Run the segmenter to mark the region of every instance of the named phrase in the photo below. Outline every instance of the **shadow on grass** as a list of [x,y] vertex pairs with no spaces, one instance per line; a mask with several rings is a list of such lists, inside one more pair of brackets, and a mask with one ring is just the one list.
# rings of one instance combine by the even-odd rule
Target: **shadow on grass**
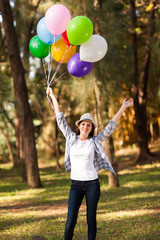
[[156,214],[152,215],[144,214],[143,216],[139,216],[131,217],[133,216],[128,217],[124,216],[123,217],[119,216],[119,219],[114,220],[110,220],[106,218],[106,220],[100,220],[98,223],[98,227],[97,240],[105,239],[106,240],[118,240],[116,239],[123,240],[156,240],[160,239],[160,224],[158,223],[160,220],[160,214]]
[[59,221],[59,216],[52,216],[54,215],[48,216],[38,217],[35,215],[28,216],[24,215],[24,217],[18,217],[16,218],[13,216],[9,218],[11,219],[3,220],[1,217],[0,222],[0,229],[1,231],[16,227],[18,227],[18,228],[24,225],[28,225],[32,223],[34,223],[35,226],[37,222],[37,231],[39,227],[39,223],[41,222],[42,226],[45,222],[49,221],[54,222],[54,224]]
[[26,213],[24,217],[18,217],[13,215],[10,219],[8,219],[0,220],[0,229],[2,234],[0,234],[0,239],[3,240],[31,240],[35,236],[42,236],[49,240],[63,239],[65,225],[66,219],[66,214],[62,214],[61,216],[56,216],[52,215],[46,216],[39,216],[31,214],[32,215],[26,215]]
[[9,193],[17,191],[24,190],[27,188],[27,183],[21,181],[20,170],[19,168],[11,168],[9,169],[0,169],[0,193],[4,192],[5,193]]
[[[49,210],[52,211],[61,207],[67,209],[68,198],[61,200],[54,201],[56,200],[49,200],[44,202],[30,203],[22,203],[18,202],[17,204],[8,205],[8,204],[1,206],[0,205],[0,210],[12,212],[14,213],[12,214],[25,211],[26,213],[29,212],[33,211],[36,212],[41,211],[41,212]],[[57,214],[60,215],[62,214]]]
[[115,200],[117,201],[109,200],[107,199],[104,207],[103,202],[105,202],[101,200],[99,203],[98,208],[99,212],[102,213],[106,213],[111,212],[115,213],[121,211],[131,211],[145,209],[152,209],[154,210],[156,205],[157,210],[158,209],[160,209],[159,199],[160,199],[159,197],[141,197],[139,198],[140,197],[132,199],[131,198],[127,198],[122,200]]
[[25,183],[21,183],[23,182],[18,183],[12,182],[13,183],[8,183],[8,182],[7,180],[4,184],[3,182],[3,186],[0,186],[0,192],[9,193],[23,190],[27,189],[27,184]]

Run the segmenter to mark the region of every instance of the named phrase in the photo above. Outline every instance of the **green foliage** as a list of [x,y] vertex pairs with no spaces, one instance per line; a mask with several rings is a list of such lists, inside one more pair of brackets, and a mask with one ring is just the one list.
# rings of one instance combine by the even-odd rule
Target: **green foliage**
[[1,86],[0,91],[0,103],[4,102],[8,100],[9,101],[11,101],[13,96],[12,89],[12,82],[10,74],[8,71],[8,67],[4,67],[6,66],[0,68],[1,73],[0,76],[0,82]]
[[13,147],[14,147],[15,143],[15,136],[14,138],[15,133],[13,125],[12,126],[11,121],[13,124],[14,116],[14,104],[11,78],[10,73],[8,66],[4,66],[6,67],[1,67],[0,82],[1,86],[0,91],[0,128],[2,132],[0,132],[0,161],[8,161],[8,151],[5,140],[1,133],[5,134],[9,139]]

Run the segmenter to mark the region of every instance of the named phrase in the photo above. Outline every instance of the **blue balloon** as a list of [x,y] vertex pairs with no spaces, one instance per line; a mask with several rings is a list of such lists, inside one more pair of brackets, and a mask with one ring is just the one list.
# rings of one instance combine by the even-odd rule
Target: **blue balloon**
[[61,36],[61,33],[60,35],[54,36],[48,29],[45,23],[45,17],[44,17],[41,19],[40,20],[37,25],[37,33],[41,41],[42,41],[47,44],[51,44],[56,42]]
[[69,60],[67,66],[68,72],[72,75],[76,77],[82,77],[86,75],[91,71],[92,67],[92,63],[90,62],[88,62],[80,60],[80,54],[78,53],[74,54]]

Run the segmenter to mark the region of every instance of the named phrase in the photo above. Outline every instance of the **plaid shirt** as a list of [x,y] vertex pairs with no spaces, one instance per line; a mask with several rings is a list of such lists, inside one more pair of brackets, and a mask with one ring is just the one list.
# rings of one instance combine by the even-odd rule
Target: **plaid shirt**
[[[108,158],[102,145],[102,142],[108,137],[109,137],[117,126],[117,123],[111,120],[108,124],[104,129],[104,130],[100,132],[97,136],[93,136],[92,138],[94,145],[95,149],[94,160],[94,166],[97,172],[99,172],[99,170],[104,169],[108,170],[114,173],[115,175],[115,172]],[[66,171],[70,171],[71,170],[70,153],[70,149],[72,145],[76,140],[78,137],[70,128],[67,123],[65,118],[63,112],[59,112],[61,113],[56,114],[56,117],[57,123],[60,129],[64,135],[66,139],[65,154],[65,167]]]

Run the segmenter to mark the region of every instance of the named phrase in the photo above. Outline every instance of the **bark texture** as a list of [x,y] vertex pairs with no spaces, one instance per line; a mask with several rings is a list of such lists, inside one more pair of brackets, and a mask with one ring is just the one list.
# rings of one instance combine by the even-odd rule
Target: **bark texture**
[[25,79],[24,70],[20,56],[20,53],[15,29],[13,25],[13,18],[11,8],[8,0],[0,0],[0,10],[2,14],[3,20],[3,24],[5,32],[7,48],[8,48],[8,54],[10,62],[13,79],[14,87],[14,91],[15,95],[17,112],[19,121],[19,125],[23,141],[24,153],[25,162],[27,174],[27,180],[28,186],[35,188],[41,186],[41,185],[37,160],[37,152],[35,146],[34,130],[31,111],[30,106],[28,102],[28,94]]

